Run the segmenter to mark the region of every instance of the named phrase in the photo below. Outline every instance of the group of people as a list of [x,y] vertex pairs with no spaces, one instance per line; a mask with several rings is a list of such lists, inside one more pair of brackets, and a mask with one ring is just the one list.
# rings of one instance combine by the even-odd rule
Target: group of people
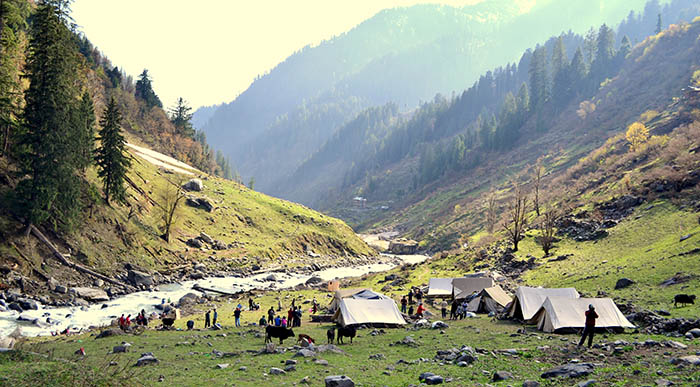
[[264,315],[263,315],[259,321],[260,325],[271,325],[285,327],[300,327],[303,314],[301,306],[295,306],[294,302],[287,313],[287,316],[282,315],[282,316],[276,314],[274,308],[271,306],[267,313],[267,320]]
[[[217,323],[218,315],[217,309],[213,308],[212,310],[207,310],[205,313],[205,317],[204,328],[208,328]],[[213,321],[212,318],[212,313],[213,315]]]

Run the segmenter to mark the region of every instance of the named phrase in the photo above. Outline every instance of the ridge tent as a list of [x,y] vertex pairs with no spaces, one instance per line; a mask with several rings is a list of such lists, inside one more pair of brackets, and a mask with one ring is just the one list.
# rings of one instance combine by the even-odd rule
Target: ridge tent
[[494,286],[493,279],[489,277],[478,276],[474,277],[455,278],[452,282],[452,296],[456,299],[462,299],[466,298],[475,292],[480,292],[484,289]]
[[476,313],[481,313],[500,312],[513,300],[499,285],[495,286],[483,289],[476,298],[469,302],[467,311]]
[[575,288],[538,288],[521,286],[516,291],[514,299],[508,310],[509,317],[514,318],[522,318],[525,322],[534,323],[534,321],[530,321],[540,308],[547,297],[562,297],[571,299],[575,299],[580,297]]
[[405,325],[406,323],[393,299],[362,299],[344,298],[339,302],[339,306],[332,319],[342,326],[366,324],[379,325]]
[[587,311],[589,305],[593,305],[599,317],[596,320],[596,328],[635,328],[635,326],[629,322],[610,298],[581,298],[573,299],[565,297],[547,297],[540,309],[533,318],[537,323],[538,329],[548,332],[553,332],[561,330],[584,328],[585,324],[585,311]]
[[453,278],[431,278],[429,281],[428,291],[425,297],[448,297],[452,295],[452,284]]
[[336,291],[334,297],[329,306],[330,311],[335,311],[338,307],[341,300],[346,298],[361,299],[388,299],[388,297],[382,294],[375,292],[370,289],[366,288],[356,288],[352,289],[342,289]]

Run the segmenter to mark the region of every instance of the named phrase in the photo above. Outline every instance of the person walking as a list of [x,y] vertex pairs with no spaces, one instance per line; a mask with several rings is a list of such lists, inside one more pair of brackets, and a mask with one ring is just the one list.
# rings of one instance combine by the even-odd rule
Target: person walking
[[205,329],[210,327],[211,325],[210,312],[212,311],[208,310],[207,310],[205,314],[205,320],[204,327]]
[[451,320],[456,320],[457,318],[457,314],[458,304],[456,299],[454,299],[451,304],[450,317]]
[[217,310],[215,307],[213,310],[213,314],[212,325],[216,325],[217,324],[218,314]]
[[586,337],[588,337],[588,347],[591,348],[595,329],[595,320],[599,317],[595,311],[594,305],[589,304],[589,308],[585,313],[585,325],[581,339],[577,346],[580,347],[584,344]]
[[402,313],[406,313],[407,306],[408,300],[407,302],[406,296],[403,296],[400,301],[401,307],[401,311]]
[[236,327],[240,327],[240,320],[241,312],[241,308],[236,308],[234,312],[235,324]]

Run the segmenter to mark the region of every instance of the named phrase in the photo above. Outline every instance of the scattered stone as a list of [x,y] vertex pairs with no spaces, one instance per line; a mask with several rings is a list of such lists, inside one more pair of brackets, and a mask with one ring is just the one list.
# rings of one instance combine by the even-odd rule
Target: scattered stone
[[135,366],[144,366],[150,364],[155,364],[159,363],[158,359],[150,352],[146,353],[143,353],[136,363]]
[[285,366],[284,370],[285,372],[289,372],[296,371],[296,365],[294,364],[289,364]]
[[510,379],[514,378],[513,377],[512,373],[505,371],[497,371],[493,374],[492,381],[494,381],[495,382]]
[[96,339],[114,336],[123,335],[124,333],[121,329],[113,328],[109,328],[102,331],[95,337]]
[[129,347],[132,345],[128,343],[125,343],[121,345],[114,346],[113,349],[112,353],[125,353],[129,351]]
[[448,324],[447,324],[442,321],[436,321],[432,323],[431,328],[434,329],[444,329],[449,327]]
[[688,355],[690,356],[686,356],[678,358],[674,358],[670,360],[671,364],[676,365],[682,364],[687,365],[689,365],[700,366],[700,356]]
[[314,364],[325,366],[328,366],[329,364],[327,360],[323,359],[318,359],[314,361]]
[[380,353],[376,354],[369,355],[369,359],[372,360],[380,360],[385,359],[385,355]]
[[577,387],[591,387],[596,385],[597,383],[597,381],[593,379],[589,379],[591,380],[583,381],[577,384]]
[[540,387],[540,383],[536,381],[530,381],[528,380],[524,382],[523,383],[522,387]]
[[310,384],[310,380],[309,376],[305,376],[305,377],[301,379],[299,383],[302,384]]
[[221,364],[217,364],[216,367],[218,369],[225,369],[229,367],[229,363],[223,363]]
[[690,329],[687,333],[689,333],[695,338],[700,337],[700,328],[692,328],[694,329]]
[[285,361],[285,365],[296,365],[297,363],[297,361],[293,359],[288,359]]
[[140,271],[134,270],[128,270],[128,279],[133,285],[140,286],[150,286],[154,285],[154,281],[152,276],[146,273]]
[[296,357],[302,357],[306,358],[308,357],[312,357],[316,356],[316,353],[315,352],[311,350],[306,348],[302,348],[293,356]]
[[655,382],[656,386],[660,387],[673,386],[674,384],[674,383],[665,379],[657,379]]
[[573,378],[579,377],[586,376],[592,373],[594,368],[594,365],[590,363],[581,363],[577,364],[568,364],[556,367],[545,372],[540,376],[543,378],[564,377]]
[[616,291],[618,289],[622,289],[630,286],[636,282],[628,278],[621,278],[617,280],[615,287]]
[[354,387],[355,383],[348,377],[344,375],[335,375],[333,376],[329,376],[324,379],[325,385],[327,387]]
[[441,376],[437,375],[433,375],[426,378],[424,381],[427,385],[434,385],[441,384],[444,382],[444,378]]
[[282,369],[275,367],[271,367],[269,373],[272,375],[281,375],[286,374],[286,371],[282,370]]
[[416,347],[419,345],[418,344],[412,336],[406,336],[405,338],[401,340],[396,342],[396,344],[400,345],[404,345],[412,347]]
[[247,371],[247,367],[245,366],[240,366],[239,369],[239,371]]

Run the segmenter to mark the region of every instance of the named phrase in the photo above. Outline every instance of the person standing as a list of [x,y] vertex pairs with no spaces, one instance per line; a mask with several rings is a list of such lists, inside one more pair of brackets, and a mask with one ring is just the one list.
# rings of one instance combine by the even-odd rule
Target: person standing
[[259,324],[261,327],[265,327],[267,325],[267,321],[264,315],[262,315],[260,321],[259,319]]
[[211,325],[210,312],[212,311],[208,310],[207,310],[205,314],[205,321],[204,328],[209,328]]
[[217,310],[215,307],[213,310],[213,314],[212,325],[216,325],[217,324],[218,314]]
[[456,320],[457,318],[457,312],[458,304],[456,299],[454,299],[451,304],[450,317],[451,320]]
[[297,309],[295,316],[296,320],[296,325],[297,327],[301,327],[301,323],[303,312],[301,306],[298,306]]
[[445,319],[447,315],[447,307],[448,305],[446,301],[444,300],[442,300],[442,301],[440,304],[442,318]]
[[406,298],[406,296],[403,296],[400,301],[401,307],[401,311],[402,313],[406,313],[407,304],[408,302]]
[[579,347],[583,345],[585,341],[586,337],[588,337],[588,347],[591,348],[595,329],[595,320],[599,317],[595,311],[594,305],[589,304],[589,308],[585,313],[585,325],[581,339],[578,345]]
[[275,313],[274,308],[272,305],[268,311],[268,324],[273,324],[275,319]]
[[413,291],[412,287],[411,290],[410,289],[407,295],[408,297],[408,304],[412,304],[413,302]]
[[235,324],[236,327],[240,327],[240,320],[241,312],[241,308],[236,308],[234,312]]

